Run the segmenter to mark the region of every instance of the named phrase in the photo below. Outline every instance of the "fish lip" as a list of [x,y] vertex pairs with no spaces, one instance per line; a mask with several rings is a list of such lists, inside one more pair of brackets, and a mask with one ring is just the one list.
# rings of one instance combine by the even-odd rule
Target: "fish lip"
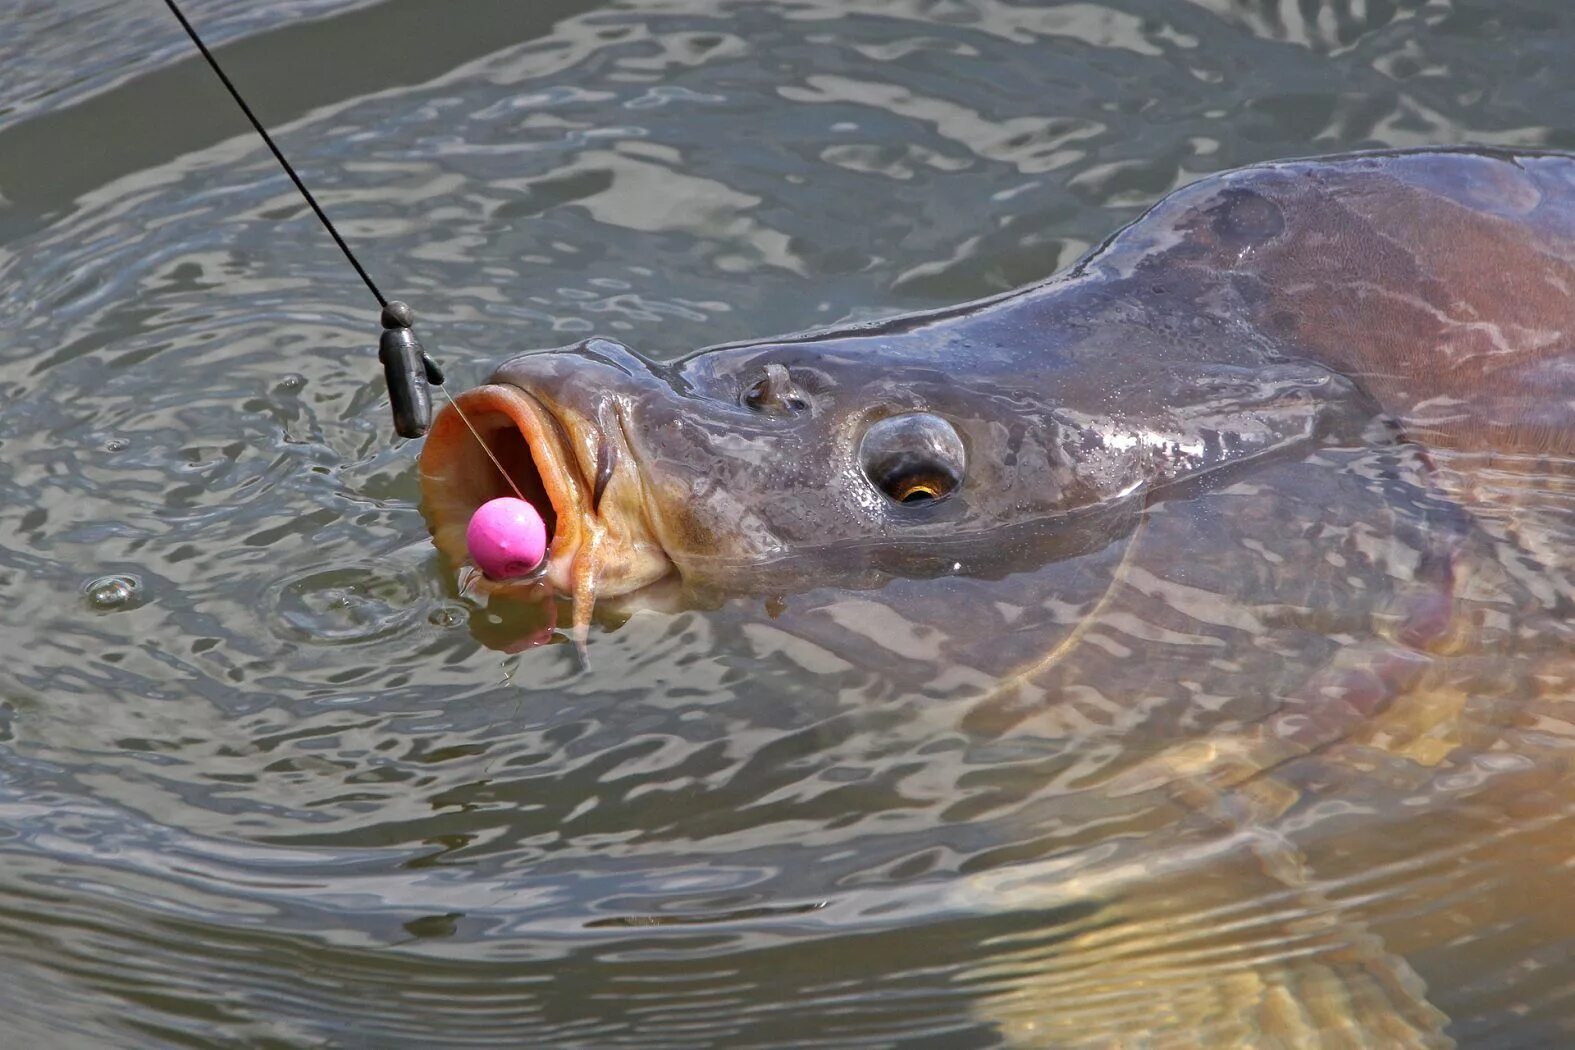
[[[497,595],[539,595],[543,579],[553,594],[574,595],[576,632],[582,632],[596,598],[614,598],[640,589],[672,572],[673,564],[650,527],[641,473],[622,409],[615,398],[598,396],[586,409],[570,405],[545,390],[527,389],[509,382],[491,382],[458,395],[436,416],[420,458],[422,506],[435,545],[453,567],[470,569],[462,578],[462,589],[484,602]],[[488,499],[517,494],[493,458],[507,468],[520,493],[537,505],[548,525],[550,540],[543,570],[515,580],[489,580],[473,566],[465,536],[473,511]]]
[[[435,417],[420,458],[421,506],[435,545],[453,567],[473,566],[465,537],[469,521],[476,508],[489,499],[517,494],[478,442],[478,437],[516,474],[532,467],[534,479],[514,479],[529,496],[537,486],[552,508],[548,523],[551,535],[544,572],[509,580],[491,580],[474,570],[464,587],[484,600],[499,592],[528,590],[544,577],[560,594],[573,590],[573,565],[584,542],[587,523],[586,486],[570,444],[573,428],[536,395],[509,384],[488,383],[457,395]],[[519,434],[529,455],[529,464],[520,463],[518,446],[504,450],[505,434]]]

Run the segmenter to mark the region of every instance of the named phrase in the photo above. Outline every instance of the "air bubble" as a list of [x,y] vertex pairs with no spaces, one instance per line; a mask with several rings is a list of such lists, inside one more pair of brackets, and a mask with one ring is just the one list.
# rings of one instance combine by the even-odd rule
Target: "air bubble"
[[82,591],[90,607],[97,611],[108,612],[122,611],[136,608],[144,604],[143,588],[139,578],[129,574],[118,574],[96,578],[85,584]]
[[428,615],[428,622],[434,626],[449,629],[465,625],[468,621],[468,609],[456,603],[447,603],[434,608]]

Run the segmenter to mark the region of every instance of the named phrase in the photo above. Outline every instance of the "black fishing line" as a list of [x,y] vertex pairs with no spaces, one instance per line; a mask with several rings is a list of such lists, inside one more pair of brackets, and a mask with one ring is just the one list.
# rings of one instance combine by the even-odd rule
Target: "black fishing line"
[[380,318],[383,330],[378,351],[390,397],[396,433],[409,439],[422,436],[430,426],[432,413],[428,384],[445,389],[442,371],[423,348],[413,333],[413,313],[406,303],[385,297],[302,180],[174,0],[165,3],[290,179],[382,308]]
[[174,0],[165,0],[168,7],[269,149],[378,302],[380,308],[389,305],[387,300],[285,156],[229,78],[191,24],[180,10]]
[[[519,500],[528,503],[520,488],[448,390],[441,369],[422,348],[413,331],[413,312],[405,302],[386,299],[339,232],[177,5],[175,0],[164,1],[204,58],[378,302],[382,327],[379,352],[389,393],[396,433],[405,438],[421,437],[431,424],[432,412],[428,385],[440,388],[448,402]],[[583,654],[583,639],[578,643]]]

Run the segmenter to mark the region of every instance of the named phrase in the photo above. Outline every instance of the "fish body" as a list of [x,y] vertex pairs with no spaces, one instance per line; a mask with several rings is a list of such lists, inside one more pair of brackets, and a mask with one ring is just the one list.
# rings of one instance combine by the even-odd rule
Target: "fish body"
[[[662,365],[604,338],[514,357],[458,402],[515,484],[546,508],[552,543],[545,579],[521,585],[574,594],[582,628],[594,599],[636,596],[664,582],[744,619],[747,638],[791,637],[821,659],[869,669],[969,740],[1032,740],[1044,775],[1004,809],[1036,846],[1013,845],[1015,863],[954,885],[959,908],[1034,911],[1097,901],[1099,923],[1000,962],[1012,980],[981,974],[980,1012],[1017,1046],[1190,1045],[1206,1029],[1212,1045],[1449,1045],[1451,1032],[1411,960],[1461,942],[1461,932],[1534,927],[1550,944],[1573,935],[1568,880],[1557,877],[1574,811],[1575,553],[1575,156],[1461,149],[1378,152],[1259,165],[1210,177],[1173,193],[1064,273],[1007,295],[866,325],[717,347]],[[511,489],[454,409],[439,414],[421,459],[425,508],[438,548],[460,565],[469,511]],[[1420,840],[1467,861],[1421,880],[1408,922],[1388,921],[1364,880],[1429,864]],[[1373,815],[1400,813],[1405,834],[1373,832]],[[1516,893],[1472,893],[1479,884],[1518,885]]]

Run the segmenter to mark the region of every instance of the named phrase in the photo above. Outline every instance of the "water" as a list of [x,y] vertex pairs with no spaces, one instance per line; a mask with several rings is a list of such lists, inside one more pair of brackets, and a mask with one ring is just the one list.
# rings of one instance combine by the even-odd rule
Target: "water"
[[[461,600],[425,541],[410,444],[393,442],[372,357],[372,303],[157,3],[23,2],[5,14],[0,102],[0,602],[6,610],[0,678],[0,997],[11,1041],[44,1046],[911,1046],[1071,1045],[1156,1024],[1157,988],[1200,1005],[1175,1040],[1222,1041],[1242,1018],[1228,994],[1246,956],[1329,958],[1358,942],[1363,966],[1421,980],[1464,1046],[1549,1046],[1575,1031],[1575,932],[1568,920],[1570,678],[1557,625],[1502,626],[1497,660],[1462,653],[1415,704],[1360,736],[1372,750],[1301,764],[1232,803],[1300,853],[1253,846],[1140,787],[1117,800],[1076,786],[1226,724],[1250,724],[1255,711],[1186,705],[1183,637],[1149,635],[1149,715],[1118,734],[1067,714],[991,710],[968,675],[918,685],[753,607],[642,614],[593,638],[589,671],[561,644],[507,655],[485,645],[511,630]],[[428,342],[461,387],[512,351],[606,333],[659,358],[711,343],[961,301],[1045,276],[1193,177],[1259,160],[1365,147],[1467,142],[1575,149],[1575,15],[1562,0],[992,2],[472,3],[208,0],[188,10],[384,287],[415,304]],[[1478,546],[1482,616],[1569,607],[1571,580],[1552,571],[1574,534],[1567,481],[1498,463],[1479,483],[1521,510],[1488,520]],[[1276,625],[1311,667],[1341,624]],[[1360,532],[1366,462],[1337,463]],[[1297,887],[1263,873],[1296,854],[1313,866]],[[1341,1002],[1311,979],[1294,989],[1303,1003]],[[1074,603],[1043,614],[1047,628],[1076,620]],[[1187,599],[1156,585],[1150,600],[1182,610]]]

